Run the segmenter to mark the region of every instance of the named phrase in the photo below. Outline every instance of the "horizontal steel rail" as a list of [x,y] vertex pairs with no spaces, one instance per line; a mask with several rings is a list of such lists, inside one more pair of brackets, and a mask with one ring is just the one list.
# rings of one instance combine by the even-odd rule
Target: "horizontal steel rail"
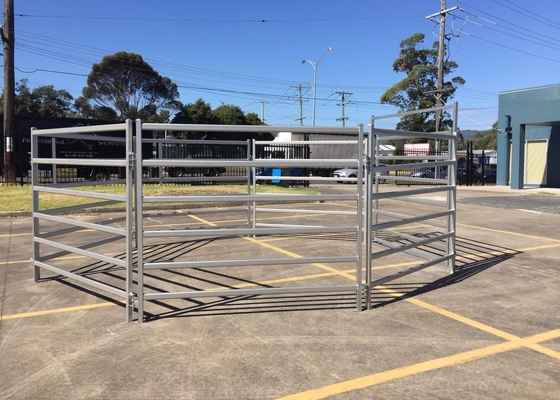
[[311,139],[307,141],[292,141],[286,142],[264,141],[258,141],[257,146],[263,146],[282,147],[288,145],[290,146],[295,145],[327,145],[329,146],[342,144],[347,145],[357,145],[359,142],[356,140],[328,140],[330,141],[322,140],[313,140]]
[[316,210],[298,209],[294,209],[290,208],[289,210],[285,209],[278,208],[272,208],[256,207],[257,211],[272,213],[278,213],[301,214],[307,214],[330,215],[355,215],[356,213],[352,211],[344,211],[322,210]]
[[[44,232],[37,236],[44,238],[68,234],[76,232],[83,231],[83,228],[79,226],[70,226],[70,227],[53,231]],[[100,225],[117,222],[121,222],[126,219],[119,217],[117,218],[98,222]],[[55,214],[46,214],[42,212],[34,212],[33,217],[40,219],[45,217],[43,216],[57,215]]]
[[122,201],[108,200],[110,201],[97,202],[78,205],[62,207],[45,210],[41,210],[41,214],[46,214],[53,215],[70,213],[78,211],[83,210],[94,208],[101,207],[122,203]]
[[73,133],[86,133],[78,137],[82,140],[97,140],[97,137],[92,135],[87,135],[88,133],[90,134],[94,132],[110,132],[119,131],[124,132],[127,127],[127,123],[120,123],[118,124],[110,124],[104,125],[86,126],[59,128],[35,130],[33,132],[33,136],[47,136],[52,137],[63,136],[65,137]]
[[418,222],[439,218],[446,217],[454,212],[451,210],[447,210],[445,211],[436,213],[419,215],[420,216],[411,217],[395,221],[392,221],[374,224],[371,229],[380,230],[387,229],[405,225]]
[[[127,181],[124,179],[112,179],[109,181],[86,181],[88,180],[73,182],[49,183],[48,187],[57,188],[64,188],[83,187],[100,186],[105,184],[116,185],[120,184],[125,185]],[[45,185],[39,185],[42,186],[47,186]]]
[[411,203],[427,205],[437,207],[448,207],[446,201],[443,201],[423,198],[413,197],[398,197],[400,198],[395,198],[396,201],[404,201],[408,203]]
[[426,113],[433,113],[437,111],[450,110],[455,110],[457,105],[447,105],[445,106],[438,106],[427,109],[411,110],[412,111],[394,113],[392,114],[388,114],[374,117],[375,120],[383,119],[400,118],[409,115],[419,114]]
[[91,223],[74,219],[61,217],[53,215],[44,214],[36,212],[32,214],[34,217],[50,221],[62,223],[73,226],[98,231],[109,233],[116,235],[126,236],[127,232],[126,229],[117,228],[103,225],[98,223]]
[[47,186],[37,186],[33,188],[36,192],[52,193],[55,194],[74,196],[107,200],[111,200],[121,202],[126,202],[126,195],[121,195],[106,193],[83,191],[79,191],[60,188],[51,187]]
[[357,196],[353,194],[314,195],[284,194],[233,194],[229,195],[218,195],[164,196],[144,196],[142,200],[146,203],[165,203],[188,202],[197,202],[214,203],[227,202],[225,203],[254,201],[261,202],[276,202],[280,201],[293,202],[325,201],[346,200],[356,200]]
[[157,269],[171,269],[194,268],[221,267],[246,266],[279,265],[309,264],[314,263],[335,263],[356,262],[356,256],[319,256],[316,257],[282,258],[252,259],[218,260],[206,261],[188,261],[166,262],[148,262],[143,265],[146,270]]
[[437,264],[451,260],[454,256],[452,255],[448,255],[435,260],[428,261],[422,264],[401,270],[393,274],[377,279],[370,281],[368,285],[372,288],[382,285],[386,283],[403,277],[410,274],[427,268]]
[[[80,249],[84,250],[89,248],[93,248],[116,242],[114,241],[120,239],[110,236],[109,237],[105,236],[103,239],[91,242],[80,245]],[[65,250],[61,250],[63,251],[40,256],[35,259],[43,261],[55,259],[69,254],[73,254],[73,251]],[[51,233],[55,232],[55,231],[45,234],[37,235],[38,238],[43,238],[52,237]]]
[[377,199],[396,198],[401,197],[403,198],[414,195],[428,194],[435,193],[448,192],[453,189],[449,187],[426,187],[420,188],[409,189],[405,191],[400,191],[382,192],[372,193],[373,200]]
[[[409,215],[408,215],[380,210],[376,210],[376,214],[385,216],[393,218],[398,218],[400,221],[401,219],[405,220],[411,216]],[[447,224],[431,219],[423,219],[421,224],[428,225],[438,227],[445,227],[446,225]],[[378,225],[373,225],[374,227]]]
[[[443,166],[448,166],[452,164],[448,161],[442,161],[426,162],[422,162],[414,163],[396,164],[386,165],[379,167],[375,167],[377,171],[399,171],[404,170],[419,169],[428,167]],[[421,158],[416,158],[416,160],[425,160],[425,157],[419,157]],[[411,159],[415,159],[413,155]]]
[[403,245],[396,245],[392,242],[380,239],[375,240],[375,242],[383,245],[390,248],[372,253],[373,256],[377,259],[401,252],[416,248],[451,237],[454,233],[447,233],[424,239],[412,241],[411,243]]
[[309,286],[287,287],[274,287],[255,289],[238,289],[216,290],[206,290],[183,292],[146,293],[144,295],[145,300],[181,299],[186,298],[215,297],[244,296],[286,294],[333,292],[343,292],[356,291],[358,285],[337,285],[335,286]]
[[247,141],[228,141],[225,144],[223,140],[211,140],[203,139],[205,140],[185,139],[179,139],[169,138],[165,139],[157,138],[142,138],[142,143],[150,143],[173,144],[179,144],[183,145],[194,144],[214,145],[218,145],[237,146],[247,146]]
[[79,166],[96,166],[103,165],[101,166],[124,167],[128,166],[126,160],[112,159],[96,159],[74,158],[33,158],[31,162],[38,164],[74,165]]
[[147,123],[142,123],[142,129],[147,130],[187,131],[192,132],[239,132],[243,133],[280,132],[288,131],[295,133],[326,134],[336,134],[354,136],[357,134],[357,127],[325,127],[277,126],[255,125],[223,125],[203,124],[199,125],[193,124],[169,124]]
[[109,285],[93,280],[93,279],[84,277],[78,274],[72,273],[67,271],[60,268],[55,267],[49,264],[36,260],[35,263],[37,266],[58,274],[96,288],[120,297],[126,298],[128,295],[125,291]]
[[394,136],[404,138],[402,137],[413,138],[418,138],[418,137],[430,139],[455,140],[455,138],[447,132],[436,133],[434,132],[430,133],[424,132],[419,132],[399,130],[395,131],[396,130],[374,128],[374,130],[370,133],[375,134],[391,134]]
[[322,159],[290,159],[286,160],[282,159],[257,159],[253,160],[239,159],[234,160],[230,159],[147,159],[142,162],[142,167],[221,167],[225,168],[230,167],[254,167],[258,168],[265,167],[311,167],[332,166],[334,167],[343,165],[349,167],[357,167],[359,162],[355,159],[330,159],[326,160]]
[[293,235],[309,233],[338,233],[357,232],[356,226],[346,226],[338,227],[334,226],[324,227],[319,227],[305,226],[297,228],[280,228],[276,229],[272,228],[209,228],[178,230],[168,230],[146,231],[143,232],[144,237],[148,238],[153,237],[173,237],[196,236],[249,236],[253,235],[262,236],[289,234]]
[[[412,160],[416,161],[431,160],[438,161],[436,160],[446,161],[439,165],[451,165],[453,162],[448,160],[448,155],[439,155],[427,154],[425,155],[419,155],[397,156],[399,155],[391,156],[380,155],[376,158],[380,161],[389,161],[387,160],[396,161],[408,161]],[[404,164],[393,164],[383,166],[387,169],[394,168],[399,168],[404,165],[408,167],[412,165],[412,163],[408,163]],[[432,166],[435,164],[430,164],[428,165],[424,164],[423,166]]]
[[112,264],[122,267],[126,267],[126,261],[101,254],[94,252],[88,251],[78,247],[68,245],[38,237],[34,237],[34,242],[38,243],[62,250],[72,253],[77,254],[101,261]]

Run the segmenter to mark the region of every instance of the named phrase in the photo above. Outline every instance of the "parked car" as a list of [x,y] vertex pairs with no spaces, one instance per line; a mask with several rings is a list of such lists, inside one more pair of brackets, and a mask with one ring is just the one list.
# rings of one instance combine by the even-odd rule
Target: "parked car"
[[457,184],[461,185],[464,184],[476,184],[480,183],[482,179],[482,175],[476,170],[472,169],[470,173],[470,183],[469,181],[468,170],[465,168],[458,168],[457,171]]
[[333,171],[332,176],[333,177],[341,179],[341,180],[337,180],[337,183],[347,183],[350,181],[346,180],[342,180],[344,179],[349,178],[357,178],[358,172],[358,168],[348,167],[347,168],[343,168]]
[[[357,178],[358,173],[358,169],[353,167],[346,167],[348,168],[337,169],[332,173],[332,177],[339,178]],[[389,171],[380,171],[379,174],[380,179],[379,180],[380,183],[385,183],[386,179],[383,178],[383,176],[389,176]],[[344,180],[337,180],[338,183],[347,183],[352,181]],[[386,166],[382,164],[376,167]]]
[[[435,178],[435,167],[424,167],[426,168],[421,168],[410,173],[410,177],[425,178]],[[440,179],[446,179],[447,177],[447,169],[445,168],[440,168]]]
[[483,174],[482,179],[484,183],[496,183],[496,169],[486,169]]
[[226,167],[168,167],[166,168],[168,175],[173,177],[194,176],[202,176],[209,177],[214,176],[219,176],[226,172]]

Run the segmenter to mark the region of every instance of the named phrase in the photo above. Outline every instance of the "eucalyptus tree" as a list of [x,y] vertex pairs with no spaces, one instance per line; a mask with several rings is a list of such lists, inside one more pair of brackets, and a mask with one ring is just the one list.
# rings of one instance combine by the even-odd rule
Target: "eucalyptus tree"
[[82,89],[83,98],[78,99],[77,105],[82,107],[80,111],[88,112],[99,107],[108,107],[113,109],[120,120],[131,118],[142,115],[153,121],[162,122],[168,122],[171,115],[170,110],[174,111],[177,107],[179,94],[176,84],[172,82],[170,78],[163,77],[156,71],[138,54],[121,51],[104,57],[101,62],[93,65],[87,79],[87,86]]

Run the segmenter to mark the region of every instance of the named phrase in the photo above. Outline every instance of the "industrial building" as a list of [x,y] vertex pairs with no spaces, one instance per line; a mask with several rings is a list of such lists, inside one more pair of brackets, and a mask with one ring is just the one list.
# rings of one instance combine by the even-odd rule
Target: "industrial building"
[[499,93],[498,152],[498,164],[496,181],[497,185],[508,185],[513,189],[521,189],[531,187],[545,187],[560,188],[560,122],[560,84],[508,91]]

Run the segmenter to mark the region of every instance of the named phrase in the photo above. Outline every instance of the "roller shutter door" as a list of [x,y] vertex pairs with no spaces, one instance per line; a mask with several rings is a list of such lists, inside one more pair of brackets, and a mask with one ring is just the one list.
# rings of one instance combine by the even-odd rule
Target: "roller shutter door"
[[541,185],[546,184],[546,168],[548,140],[532,140],[530,141],[526,141],[525,156],[525,172],[524,183],[532,185]]

